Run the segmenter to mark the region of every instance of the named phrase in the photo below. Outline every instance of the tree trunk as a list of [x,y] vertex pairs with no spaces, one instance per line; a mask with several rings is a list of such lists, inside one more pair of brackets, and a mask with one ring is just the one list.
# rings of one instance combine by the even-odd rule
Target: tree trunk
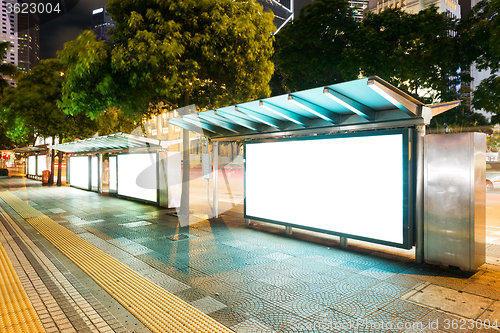
[[[190,168],[190,155],[189,132],[187,129],[183,129],[183,154],[182,156],[183,160],[183,164],[182,185],[181,204],[180,215],[189,215],[189,188],[190,174],[189,176]],[[184,105],[186,108],[189,104],[189,92],[186,91],[184,94]],[[187,114],[187,112],[184,113]]]

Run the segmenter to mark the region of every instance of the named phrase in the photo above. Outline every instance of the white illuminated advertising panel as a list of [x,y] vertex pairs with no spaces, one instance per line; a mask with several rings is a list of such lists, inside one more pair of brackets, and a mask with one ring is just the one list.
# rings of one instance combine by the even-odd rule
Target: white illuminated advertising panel
[[156,153],[150,153],[146,154],[135,154],[119,155],[117,156],[118,160],[117,168],[118,172],[118,195],[121,195],[129,197],[148,201],[157,202],[157,194]]
[[70,174],[70,182],[71,186],[80,187],[80,188],[89,189],[89,160],[88,156],[70,156],[69,170]]
[[33,155],[28,157],[28,174],[31,175],[36,175],[36,156]]
[[116,156],[110,156],[109,159],[109,190],[112,191],[116,191],[117,189],[117,176],[116,172],[117,172],[116,168],[117,164],[117,160]]
[[321,231],[403,247],[404,241],[404,231],[408,224],[404,210],[404,134],[382,135],[335,137],[250,143],[245,145],[245,217]]
[[99,173],[99,168],[98,157],[96,156],[92,156],[91,159],[91,184],[92,188],[96,188],[97,189],[99,185],[99,177],[98,179]]
[[49,170],[47,169],[46,160],[46,155],[37,155],[37,174],[38,176],[42,176],[42,172],[46,170]]

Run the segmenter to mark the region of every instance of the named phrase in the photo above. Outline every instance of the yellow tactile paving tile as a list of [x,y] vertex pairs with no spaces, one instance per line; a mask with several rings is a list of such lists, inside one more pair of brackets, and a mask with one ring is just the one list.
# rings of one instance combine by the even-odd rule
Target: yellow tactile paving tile
[[184,301],[150,281],[111,256],[100,250],[78,236],[37,211],[17,197],[8,192],[0,192],[0,197],[39,232],[43,236],[84,271],[105,290],[132,313],[146,326],[153,332],[206,332],[223,333],[232,331]]
[[28,297],[3,246],[0,244],[0,332],[10,333],[27,332],[45,332],[41,322]]

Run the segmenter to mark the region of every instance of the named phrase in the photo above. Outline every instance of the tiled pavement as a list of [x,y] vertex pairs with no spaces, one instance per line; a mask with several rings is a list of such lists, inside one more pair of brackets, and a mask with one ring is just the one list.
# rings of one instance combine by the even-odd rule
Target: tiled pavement
[[[181,228],[170,210],[66,187],[41,187],[39,182],[14,178],[0,181],[0,185],[55,221],[175,295],[237,332],[425,332],[483,331],[486,318],[492,323],[500,317],[500,245],[488,244],[488,263],[476,272],[455,271],[445,267],[415,264],[410,252],[390,251],[385,248],[359,243],[341,249],[334,237],[321,237],[314,233],[294,232],[293,237],[285,236],[283,228],[262,225],[246,228],[237,207],[218,218]],[[123,332],[128,331],[145,332],[149,330],[50,244],[4,203],[0,202],[9,216],[3,217],[0,229],[4,236],[13,235],[13,241],[2,240],[2,245],[9,248],[10,257],[47,332]],[[180,234],[190,237],[171,241],[170,236]],[[422,329],[418,323],[429,326]]]

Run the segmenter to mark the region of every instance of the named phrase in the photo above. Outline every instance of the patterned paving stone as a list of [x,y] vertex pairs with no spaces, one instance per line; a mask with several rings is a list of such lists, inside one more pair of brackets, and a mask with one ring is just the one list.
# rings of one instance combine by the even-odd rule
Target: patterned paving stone
[[219,310],[210,313],[209,315],[216,320],[227,327],[235,326],[249,318],[247,316],[236,309],[228,307],[226,307]]
[[288,302],[278,304],[278,306],[301,317],[306,318],[312,315],[327,309],[327,306],[317,303],[313,301],[308,298],[298,298]]
[[195,288],[188,288],[190,289],[186,289],[179,292],[174,293],[176,296],[187,302],[192,302],[203,298],[209,296],[209,294],[201,290],[199,290]]
[[191,302],[191,306],[192,305],[199,310],[204,313],[207,314],[211,313],[226,307],[226,305],[216,300],[209,296],[202,298],[195,301]]
[[385,280],[385,282],[401,286],[410,289],[415,287],[423,283],[425,281],[424,280],[412,277],[411,275],[405,274],[397,274]]
[[264,277],[257,280],[274,286],[280,287],[287,284],[289,284],[298,281],[294,279],[283,275],[278,274],[274,274],[274,275]]
[[286,291],[280,288],[276,288],[271,290],[263,292],[258,296],[260,297],[267,301],[277,305],[282,303],[286,303],[299,298],[302,295],[293,294]]
[[284,260],[289,259],[294,257],[280,252],[275,252],[265,255],[264,257],[274,260]]
[[326,309],[307,317],[307,321],[312,323],[316,326],[318,326],[322,328],[326,328],[326,332],[351,332],[355,328],[357,319],[344,313],[331,309]]
[[394,298],[398,298],[400,297],[411,290],[411,289],[384,282],[381,282],[369,288],[369,290],[374,291],[378,293],[384,294]]
[[236,300],[231,300],[226,303],[228,306],[236,310],[249,316],[253,316],[263,311],[267,308],[271,308],[272,304],[256,296],[248,294],[242,293],[240,299]]
[[355,318],[363,318],[368,315],[375,312],[379,309],[388,304],[391,301],[385,298],[379,299],[376,295],[356,294],[351,297],[333,305],[332,304],[332,309],[339,311]]
[[249,293],[260,297],[263,293],[277,288],[275,286],[258,281],[253,281],[242,287],[239,287]]
[[329,290],[328,291],[322,290],[321,291],[307,295],[306,298],[307,298],[314,302],[324,305],[328,307],[332,307],[340,303],[349,299],[353,294],[351,293],[340,293]]
[[355,275],[356,273],[350,270],[347,270],[343,269],[339,266],[334,266],[336,267],[332,267],[328,270],[317,274],[328,276],[338,280],[344,280],[350,277]]
[[276,331],[280,331],[291,325],[291,323],[303,321],[304,318],[287,311],[278,307],[273,308],[268,310],[269,311],[264,311],[258,314],[254,317],[257,321],[261,323],[267,327],[270,327]]
[[251,318],[232,327],[233,330],[238,333],[277,333],[277,331],[276,331],[270,327],[263,324],[257,320],[253,318]]
[[420,320],[431,312],[431,309],[416,304],[408,301],[399,299],[395,299],[394,301],[389,303],[381,309],[384,311],[400,317],[405,318],[409,321],[413,321],[416,322]]

